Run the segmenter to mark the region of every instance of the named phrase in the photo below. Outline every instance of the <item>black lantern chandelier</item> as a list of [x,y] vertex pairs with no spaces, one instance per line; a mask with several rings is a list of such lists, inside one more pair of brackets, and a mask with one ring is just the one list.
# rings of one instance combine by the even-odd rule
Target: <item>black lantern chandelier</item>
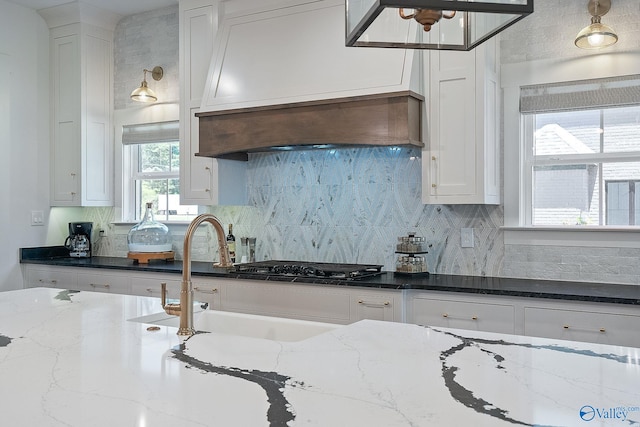
[[346,45],[360,47],[377,47],[467,51],[472,49],[533,12],[533,0],[503,0],[481,1],[457,0],[346,0]]

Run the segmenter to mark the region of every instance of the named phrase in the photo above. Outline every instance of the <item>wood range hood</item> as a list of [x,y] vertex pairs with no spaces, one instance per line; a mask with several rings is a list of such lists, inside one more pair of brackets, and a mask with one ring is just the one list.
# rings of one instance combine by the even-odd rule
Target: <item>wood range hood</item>
[[283,150],[325,148],[334,147],[403,146],[423,147],[421,127],[421,120],[424,97],[411,91],[396,92],[265,106],[196,113],[199,120],[199,156],[247,161],[248,153]]

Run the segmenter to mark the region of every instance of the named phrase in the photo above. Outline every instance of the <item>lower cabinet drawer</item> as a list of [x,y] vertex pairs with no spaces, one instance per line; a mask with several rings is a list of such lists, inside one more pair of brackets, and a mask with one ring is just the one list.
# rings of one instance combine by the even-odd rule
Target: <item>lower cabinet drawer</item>
[[524,331],[525,335],[559,339],[636,347],[640,347],[640,316],[598,312],[548,308],[531,307],[524,307]]
[[414,298],[412,302],[412,323],[428,326],[453,328],[513,334],[515,330],[515,306],[489,303],[479,303],[440,299]]
[[78,273],[78,279],[77,290],[81,290],[101,292],[124,294],[131,294],[131,289],[129,276],[125,274],[121,275],[111,274]]
[[60,268],[43,266],[41,267],[35,267],[29,266],[27,270],[27,287],[49,287],[65,289],[75,289],[77,286],[77,275],[75,271]]
[[221,310],[253,314],[311,320],[333,323],[346,324],[350,323],[350,295],[348,291],[332,287],[327,287],[290,284],[279,284],[267,281],[243,281],[225,284],[221,298]]
[[394,296],[385,294],[364,292],[360,290],[351,295],[351,322],[354,322],[365,319],[387,321],[392,321],[396,320],[395,311],[395,303]]
[[153,297],[161,298],[161,287],[162,283],[166,283],[167,294],[167,298],[172,299],[179,299],[181,286],[181,280],[167,280],[161,277],[145,277],[133,276],[131,279],[131,291],[133,295]]

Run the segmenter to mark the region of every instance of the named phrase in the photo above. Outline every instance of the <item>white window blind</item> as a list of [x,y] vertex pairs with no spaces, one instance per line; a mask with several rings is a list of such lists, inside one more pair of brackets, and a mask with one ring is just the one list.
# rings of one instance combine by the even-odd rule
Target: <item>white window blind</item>
[[640,75],[630,75],[618,77],[535,85],[521,87],[520,98],[520,113],[527,114],[545,112],[555,112],[596,108],[619,107],[630,105],[637,105],[640,101]]
[[127,125],[123,126],[122,143],[124,145],[156,143],[179,141],[179,121],[167,121],[169,122],[147,123],[143,124]]

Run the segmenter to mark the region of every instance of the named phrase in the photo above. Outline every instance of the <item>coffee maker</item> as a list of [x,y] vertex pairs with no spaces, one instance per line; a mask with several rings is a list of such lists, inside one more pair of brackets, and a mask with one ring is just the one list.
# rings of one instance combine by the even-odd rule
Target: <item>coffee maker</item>
[[72,222],[68,224],[69,228],[69,235],[66,239],[64,245],[66,249],[70,251],[70,257],[91,257],[91,235],[93,223],[89,222]]

